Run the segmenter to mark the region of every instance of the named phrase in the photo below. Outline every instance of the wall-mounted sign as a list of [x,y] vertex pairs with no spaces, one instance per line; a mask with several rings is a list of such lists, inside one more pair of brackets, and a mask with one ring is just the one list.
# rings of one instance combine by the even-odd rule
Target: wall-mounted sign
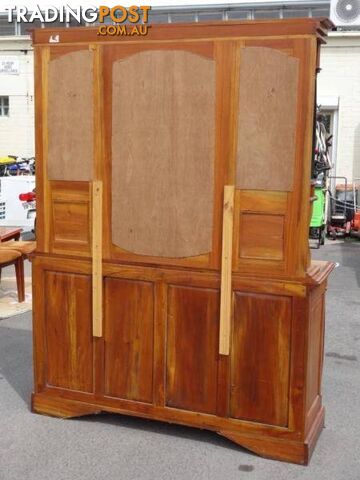
[[20,72],[19,61],[18,57],[14,56],[10,57],[11,56],[0,56],[0,74],[20,75],[19,74]]

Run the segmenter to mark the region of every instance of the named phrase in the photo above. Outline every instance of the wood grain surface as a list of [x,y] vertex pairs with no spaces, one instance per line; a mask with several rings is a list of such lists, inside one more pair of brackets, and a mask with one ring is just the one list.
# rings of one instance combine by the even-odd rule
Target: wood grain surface
[[94,116],[93,105],[93,65],[92,52],[88,50],[81,50],[68,53],[50,60],[48,70],[48,160],[47,170],[49,180],[69,180],[88,181],[92,179],[93,163],[93,120]]
[[[35,49],[38,246],[33,258],[33,318],[35,381],[32,408],[35,412],[70,417],[103,411],[131,415],[212,430],[261,455],[306,465],[325,421],[320,388],[324,346],[324,295],[331,264],[310,263],[308,239],[311,155],[316,72],[319,48],[330,25],[326,20],[298,19],[288,20],[152,26],[147,37],[99,37],[94,28],[62,29],[59,45],[47,42],[56,29],[43,29],[34,33]],[[103,337],[92,336],[92,257],[102,262],[98,285],[104,289]],[[227,339],[231,339],[228,355],[219,354],[220,298],[225,285],[227,294]],[[224,185],[235,185],[233,236],[228,225],[222,242]],[[91,180],[102,181],[104,198],[101,214],[91,208]],[[93,225],[103,237],[101,257],[92,254]],[[222,247],[233,241],[232,262],[222,263]]]
[[103,186],[101,181],[97,180],[92,182],[92,313],[93,335],[95,337],[102,337],[103,331],[103,296],[102,249],[102,241],[103,219],[102,215],[103,211]]
[[240,229],[239,233],[240,243],[240,249],[239,254],[240,258],[271,260],[283,260],[284,256],[284,215],[280,215],[259,213],[242,213],[240,219]]
[[213,60],[185,51],[145,51],[113,63],[112,143],[112,242],[121,248],[137,254],[167,257],[192,257],[210,252],[212,243],[214,180],[215,92],[215,65]]
[[104,329],[105,351],[105,367],[104,371],[105,383],[105,395],[144,402],[151,402],[153,397],[152,385],[153,363],[154,315],[154,298],[153,285],[149,282],[137,282],[120,279],[107,278],[105,282],[105,325]]
[[220,318],[219,349],[219,353],[223,355],[229,355],[231,327],[232,305],[232,254],[233,238],[234,234],[233,229],[234,205],[234,185],[225,185],[224,190],[223,217],[222,255],[221,274]]
[[219,332],[219,292],[215,290],[183,287],[179,286],[171,286],[169,290],[167,334],[167,379],[166,404],[172,407],[208,413],[216,413],[217,381],[218,338]]
[[239,109],[236,184],[237,188],[252,190],[269,190],[292,191],[294,179],[295,146],[298,76],[298,59],[271,48],[261,47],[245,47],[241,52]]
[[232,417],[281,426],[286,426],[288,421],[288,400],[290,357],[291,311],[291,299],[287,297],[258,294],[246,294],[239,292],[234,293],[235,298],[232,343],[231,372],[231,394],[230,405]]
[[47,370],[47,383],[54,386],[87,392],[93,391],[93,352],[91,318],[91,281],[89,276],[54,272],[46,272],[45,277],[45,299]]

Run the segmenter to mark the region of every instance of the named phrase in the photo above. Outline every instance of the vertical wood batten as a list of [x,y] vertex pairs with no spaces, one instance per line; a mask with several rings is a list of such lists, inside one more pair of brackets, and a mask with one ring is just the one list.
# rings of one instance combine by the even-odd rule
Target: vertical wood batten
[[231,281],[232,273],[232,254],[233,232],[234,197],[235,187],[232,185],[226,185],[224,188],[223,224],[222,262],[221,273],[221,289],[220,312],[219,352],[221,355],[229,355],[230,345],[231,315],[232,315],[232,285]]
[[98,180],[94,180],[92,186],[92,300],[93,322],[93,336],[98,337],[102,337],[102,310],[103,296],[102,273],[102,182]]

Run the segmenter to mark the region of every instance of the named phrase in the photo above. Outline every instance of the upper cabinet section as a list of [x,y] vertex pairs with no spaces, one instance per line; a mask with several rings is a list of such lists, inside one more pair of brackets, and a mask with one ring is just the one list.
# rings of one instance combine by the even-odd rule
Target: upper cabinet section
[[49,59],[48,74],[47,121],[48,142],[47,163],[48,180],[89,181],[93,179],[93,121],[94,117],[93,96],[93,53],[88,49],[73,51],[53,51]]
[[236,184],[238,189],[257,190],[291,191],[293,187],[293,178],[294,174],[297,106],[299,59],[282,52],[273,48],[259,47],[246,47],[240,50],[240,69],[239,102]]
[[111,147],[112,169],[111,203],[112,207],[112,243],[121,249],[141,255],[180,258],[197,256],[210,253],[212,248],[213,212],[214,207],[215,101],[216,69],[214,60],[188,51],[163,49],[142,52],[114,61],[112,69],[112,130]]
[[[296,19],[279,21],[230,22],[178,25],[152,25],[145,36],[100,36],[95,28],[36,31],[34,37],[36,72],[36,100],[38,228],[38,252],[86,257],[91,257],[92,228],[98,220],[92,213],[93,203],[90,181],[96,180],[103,183],[102,216],[102,258],[107,262],[188,268],[219,271],[221,265],[224,185],[235,186],[232,270],[239,274],[303,278],[309,266],[308,228],[310,217],[310,181],[318,44],[323,41],[329,24],[326,20]],[[59,43],[50,42],[54,34]]]

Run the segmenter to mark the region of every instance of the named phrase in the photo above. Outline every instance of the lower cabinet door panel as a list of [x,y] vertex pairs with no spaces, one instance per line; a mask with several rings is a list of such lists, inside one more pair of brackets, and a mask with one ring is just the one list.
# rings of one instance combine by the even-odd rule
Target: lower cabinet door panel
[[152,282],[130,280],[114,278],[105,278],[105,294],[104,347],[105,363],[104,368],[105,394],[115,397],[149,403],[153,401],[154,316],[154,287]]
[[287,426],[288,420],[288,403],[289,389],[291,322],[292,308],[291,297],[234,292],[234,313],[232,339],[231,364],[231,384],[230,417],[280,426]]
[[215,290],[202,288],[175,286],[169,286],[168,295],[167,344],[167,360],[166,404],[172,407],[206,413],[216,413],[218,357],[219,292]]
[[74,390],[89,392],[93,392],[93,352],[91,298],[91,277],[86,275],[47,271],[44,273],[45,323],[46,349],[46,377],[46,381],[48,385]]

